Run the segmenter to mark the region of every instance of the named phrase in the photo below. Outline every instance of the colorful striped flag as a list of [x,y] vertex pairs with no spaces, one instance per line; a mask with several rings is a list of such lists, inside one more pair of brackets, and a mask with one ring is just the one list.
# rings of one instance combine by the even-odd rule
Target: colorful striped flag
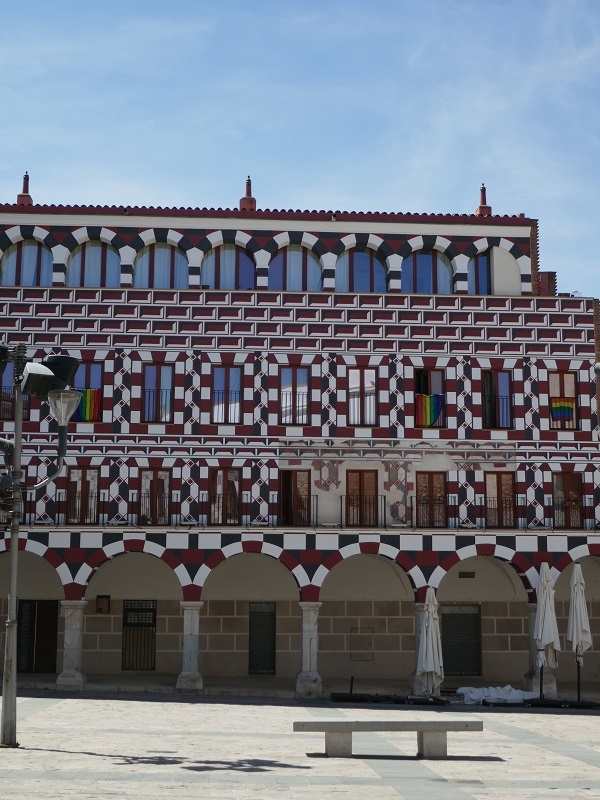
[[74,420],[82,422],[95,421],[100,420],[101,397],[102,389],[79,389],[82,393],[82,397],[80,401],[79,406],[74,416]]
[[417,427],[430,427],[434,425],[442,413],[444,396],[440,394],[428,395],[418,394],[416,397],[416,423]]
[[553,422],[573,422],[575,415],[575,398],[553,397],[550,400],[550,407],[551,417]]

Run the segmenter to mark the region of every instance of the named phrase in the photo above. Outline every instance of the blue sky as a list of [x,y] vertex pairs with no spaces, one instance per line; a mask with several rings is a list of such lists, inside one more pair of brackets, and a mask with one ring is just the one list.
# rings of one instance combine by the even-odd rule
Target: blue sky
[[35,203],[236,207],[250,173],[259,208],[460,213],[473,212],[479,201],[479,185],[485,181],[494,214],[521,213],[540,219],[540,268],[558,271],[559,290],[600,297],[600,254],[595,240],[600,223],[600,1],[591,0],[303,0],[298,2],[259,0],[88,1],[32,0],[3,4],[3,34],[0,45],[0,202],[14,202],[24,170],[29,170]]

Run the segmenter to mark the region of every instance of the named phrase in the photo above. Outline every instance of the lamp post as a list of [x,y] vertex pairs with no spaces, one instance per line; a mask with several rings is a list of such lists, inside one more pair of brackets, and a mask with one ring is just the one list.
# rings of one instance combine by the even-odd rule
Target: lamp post
[[63,468],[67,442],[66,427],[80,400],[81,393],[63,388],[72,381],[79,361],[69,356],[48,356],[42,364],[26,362],[26,345],[20,344],[12,348],[0,345],[0,376],[9,361],[13,362],[14,370],[13,390],[14,406],[14,441],[0,439],[6,466],[12,465],[12,498],[10,512],[10,539],[7,613],[2,692],[2,710],[0,728],[0,745],[4,747],[18,747],[16,736],[17,642],[17,603],[18,543],[22,504],[22,465],[23,394],[35,395],[47,400],[59,426],[57,469],[41,481],[30,488],[37,489],[47,485],[59,475]]

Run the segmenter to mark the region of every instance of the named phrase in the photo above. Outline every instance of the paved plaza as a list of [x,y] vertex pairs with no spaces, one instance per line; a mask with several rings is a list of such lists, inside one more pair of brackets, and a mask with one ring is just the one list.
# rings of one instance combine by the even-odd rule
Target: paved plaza
[[[600,729],[597,712],[565,710],[484,709],[479,707],[361,706],[298,703],[290,700],[192,698],[131,693],[70,696],[49,692],[33,692],[18,698],[18,749],[0,749],[0,797],[5,800],[128,798],[150,800],[221,798],[266,800],[283,797],[321,799],[358,798],[362,800],[468,800],[530,800],[600,798]],[[325,758],[323,734],[292,733],[292,721],[327,717],[352,718],[410,717],[422,718],[459,713],[483,719],[484,732],[448,734],[448,760],[417,760],[415,733],[355,734],[352,759]]]

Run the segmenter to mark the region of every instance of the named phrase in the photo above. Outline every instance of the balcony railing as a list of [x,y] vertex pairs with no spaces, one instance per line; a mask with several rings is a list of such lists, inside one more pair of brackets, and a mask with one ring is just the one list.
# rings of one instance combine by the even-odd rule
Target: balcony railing
[[380,495],[351,494],[340,496],[340,517],[342,527],[386,527],[386,496]]
[[509,396],[504,396],[483,394],[483,424],[484,428],[499,429],[507,429],[512,427],[512,398]]
[[309,393],[291,392],[284,391],[280,393],[280,416],[281,424],[286,425],[308,425],[309,416],[308,412],[309,402]]
[[377,412],[376,395],[374,391],[362,393],[351,391],[348,396],[348,425],[353,426],[375,426],[377,423]]
[[214,390],[212,393],[212,422],[216,424],[239,424],[241,420],[241,392],[238,390]]
[[[112,496],[109,492],[67,493],[59,492],[41,508],[33,492],[25,493],[22,520],[24,525],[175,527],[182,525],[204,527],[225,526],[374,528],[471,529],[499,531],[504,529],[577,530],[597,530],[595,507],[586,501],[556,500],[541,508],[527,505],[521,496],[513,503],[509,497],[501,501],[493,498],[459,506],[455,495],[433,500],[409,498],[400,512],[387,495],[341,495],[337,514],[320,519],[318,496],[281,498],[278,492],[271,493],[267,501],[245,492],[239,496],[203,493],[183,497],[178,491],[169,495],[132,492],[125,498]],[[6,510],[0,510],[0,526],[8,526],[9,518]]]
[[309,527],[316,523],[318,516],[318,498],[315,496],[308,496],[279,494],[277,508],[277,525],[302,526]]
[[172,422],[172,394],[171,390],[144,390],[144,400],[143,421],[146,423],[168,423]]

